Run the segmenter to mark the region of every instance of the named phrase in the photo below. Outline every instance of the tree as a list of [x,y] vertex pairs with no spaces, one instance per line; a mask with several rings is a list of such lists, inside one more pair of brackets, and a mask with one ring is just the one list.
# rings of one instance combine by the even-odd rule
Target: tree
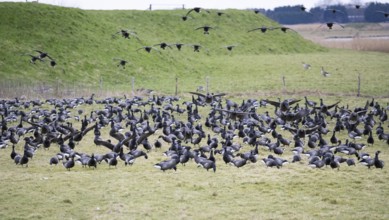
[[341,5],[331,5],[333,6],[328,6],[324,12],[323,17],[324,21],[327,22],[332,22],[345,23],[349,22],[347,10],[345,6]]
[[389,18],[385,16],[385,14],[380,12],[384,12],[389,13],[389,12],[387,9],[389,8],[389,4],[375,3],[370,3],[365,10],[364,14],[366,22],[384,22],[389,20]]

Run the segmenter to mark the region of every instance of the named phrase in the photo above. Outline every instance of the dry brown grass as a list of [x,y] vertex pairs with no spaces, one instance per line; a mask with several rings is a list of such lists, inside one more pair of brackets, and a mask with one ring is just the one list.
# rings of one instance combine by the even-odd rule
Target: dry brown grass
[[348,49],[360,51],[373,51],[389,53],[389,23],[384,23],[376,24],[354,24],[346,25],[343,30],[340,26],[335,26],[331,31],[323,25],[318,24],[296,25],[288,26],[295,30],[299,33],[305,38],[326,47],[331,48],[344,49]]

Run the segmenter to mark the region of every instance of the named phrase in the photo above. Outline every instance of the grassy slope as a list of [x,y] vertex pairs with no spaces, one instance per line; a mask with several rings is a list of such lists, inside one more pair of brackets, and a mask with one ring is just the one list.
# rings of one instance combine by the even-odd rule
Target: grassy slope
[[[37,4],[13,3],[0,3],[0,27],[2,31],[0,35],[2,39],[0,56],[2,67],[0,71],[0,75],[3,79],[24,80],[44,80],[52,82],[58,79],[68,82],[80,81],[88,84],[97,83],[101,76],[108,85],[117,84],[121,86],[129,81],[130,76],[134,76],[140,84],[167,92],[170,92],[162,86],[154,85],[149,83],[151,78],[154,82],[162,79],[178,77],[193,81],[198,77],[202,79],[216,66],[225,59],[231,59],[226,50],[221,50],[222,46],[234,44],[239,45],[233,53],[235,58],[243,61],[242,66],[246,65],[245,60],[257,59],[257,55],[271,54],[305,53],[325,50],[305,40],[295,33],[291,32],[284,35],[281,31],[272,31],[263,35],[260,31],[247,33],[248,30],[264,25],[269,26],[277,26],[277,24],[260,15],[255,14],[249,11],[233,10],[225,11],[227,15],[219,17],[214,12],[195,14],[185,22],[179,17],[187,12],[179,10],[171,11],[87,11]],[[194,53],[191,47],[184,48],[182,52],[172,50],[162,51],[162,55],[155,53],[148,54],[143,51],[134,51],[144,45],[153,45],[161,42],[173,43],[180,42],[191,44],[197,43],[203,45],[209,52]],[[49,52],[58,62],[57,68],[53,70],[46,64],[30,65],[28,56],[18,56],[27,53],[33,53],[34,48]],[[137,32],[141,42],[134,39],[127,40],[119,36],[114,40],[110,36],[121,29],[131,29]],[[115,67],[117,63],[111,60],[115,57],[120,57],[128,60],[132,63],[125,71]],[[202,30],[194,31],[195,27],[207,25],[218,27],[208,35],[204,35]],[[234,70],[225,69],[223,74],[236,75]]]

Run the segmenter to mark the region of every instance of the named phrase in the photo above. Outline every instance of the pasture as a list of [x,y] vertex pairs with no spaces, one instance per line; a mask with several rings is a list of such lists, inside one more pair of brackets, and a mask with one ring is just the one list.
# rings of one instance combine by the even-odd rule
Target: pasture
[[[173,145],[162,140],[163,130],[159,128],[147,138],[152,146],[158,139],[163,145],[147,151],[141,143],[136,148],[147,153],[148,158],[140,157],[130,166],[119,160],[117,167],[110,166],[104,161],[95,168],[85,167],[77,163],[68,171],[62,165],[62,160],[57,166],[49,164],[49,160],[60,152],[60,145],[54,141],[48,149],[39,146],[25,168],[10,159],[12,143],[0,150],[0,219],[9,219],[329,219],[389,219],[389,212],[386,208],[389,201],[388,170],[389,153],[387,140],[380,140],[376,131],[381,122],[384,134],[388,132],[388,121],[383,118],[389,106],[388,53],[324,48],[293,32],[278,36],[275,32],[247,34],[247,30],[263,25],[276,26],[274,22],[246,11],[226,10],[229,19],[221,20],[205,13],[197,14],[185,24],[179,18],[186,13],[178,10],[149,12],[137,11],[86,11],[35,4],[20,4],[0,3],[1,28],[8,31],[0,33],[2,38],[0,56],[0,91],[1,115],[6,116],[4,110],[14,104],[3,105],[9,101],[16,101],[16,105],[9,109],[9,115],[16,113],[16,119],[7,121],[8,128],[19,126],[22,112],[26,113],[22,127],[34,127],[30,122],[32,117],[41,114],[37,109],[57,114],[49,116],[60,125],[70,125],[78,131],[83,129],[76,116],[89,121],[88,128],[106,119],[102,117],[90,121],[100,111],[109,112],[110,108],[121,107],[125,118],[120,121],[117,113],[111,115],[111,122],[100,127],[101,139],[118,143],[111,135],[111,123],[119,124],[124,128],[118,133],[133,132],[131,124],[140,131],[148,120],[151,127],[158,125],[150,114],[148,119],[143,119],[145,112],[155,107],[176,119],[170,129],[176,129],[189,123],[189,117],[185,102],[193,102],[192,93],[200,86],[215,94],[226,93],[212,105],[197,106],[200,117],[193,125],[202,125],[206,134],[221,141],[214,151],[223,149],[225,139],[211,127],[204,126],[214,108],[225,108],[228,99],[240,106],[250,99],[255,101],[302,99],[292,106],[291,112],[302,110],[305,106],[304,96],[319,104],[321,97],[326,105],[339,102],[336,108],[330,109],[332,116],[322,113],[320,107],[305,115],[303,120],[290,121],[285,125],[309,128],[302,124],[310,117],[319,120],[330,132],[322,135],[333,153],[338,145],[329,143],[338,118],[345,124],[354,110],[363,108],[357,128],[363,131],[368,113],[373,114],[380,110],[382,114],[373,116],[376,123],[371,129],[375,141],[373,145],[368,144],[368,134],[354,140],[347,129],[335,133],[340,141],[366,145],[359,153],[368,153],[373,158],[376,151],[381,151],[379,158],[387,164],[383,169],[366,167],[353,155],[337,152],[336,156],[355,159],[355,167],[342,162],[339,169],[332,169],[329,165],[321,168],[312,168],[309,164],[309,157],[301,152],[301,161],[292,163],[294,144],[293,134],[280,124],[270,132],[261,134],[259,139],[268,138],[271,144],[278,140],[271,135],[275,131],[291,141],[290,146],[283,146],[283,154],[277,155],[266,146],[258,145],[257,162],[250,162],[239,168],[223,161],[223,155],[215,153],[216,172],[202,168],[192,158],[185,165],[177,164],[177,170],[160,171],[153,165],[170,158],[163,154]],[[191,48],[185,48],[179,53],[170,49],[148,54],[135,51],[143,45],[157,44],[163,41],[200,43],[208,48],[196,54]],[[103,146],[96,146],[93,128],[73,147],[77,154],[108,154],[111,150]],[[58,61],[58,66],[52,68],[45,63],[29,64],[29,58],[19,55],[35,49],[49,50]],[[231,114],[220,110],[215,114],[221,117],[213,123],[237,135],[238,129],[230,127],[241,123],[244,128],[249,128],[249,124],[228,119]],[[121,28],[134,27],[143,43],[112,36]],[[201,31],[189,36],[187,26],[196,27],[206,22],[220,26],[206,37]],[[250,109],[261,116],[268,112],[274,122],[279,116],[275,106],[256,106]],[[267,167],[262,161],[271,154],[289,161],[281,167]],[[232,142],[242,147],[233,154],[239,159],[238,153],[249,152],[255,148],[240,137],[233,137]],[[20,135],[15,151],[23,155],[27,137],[34,137],[33,132]],[[182,140],[182,146],[189,146],[192,151],[208,145],[205,136],[198,145]],[[131,62],[124,70],[111,58],[128,56]],[[324,146],[308,147],[309,136],[302,138],[304,153]],[[224,45],[238,43],[232,54],[219,48]],[[187,110],[181,114],[168,108],[171,104]],[[64,109],[69,112],[65,121],[59,121],[59,113]],[[25,106],[21,103],[40,100],[41,106]],[[20,40],[20,33],[33,33],[31,38]],[[63,33],[63,40],[46,31],[47,26],[56,35]],[[321,67],[332,74],[324,78],[320,71]],[[85,103],[92,93],[96,94],[92,104]],[[80,101],[75,107],[65,107],[76,100]],[[34,119],[36,123],[45,122],[41,116]],[[310,64],[310,69],[304,70],[302,62]],[[357,97],[359,76],[361,96]],[[70,15],[68,20],[55,14]],[[163,101],[158,105],[155,97],[160,97]],[[20,11],[18,19],[11,13]],[[36,124],[33,130],[42,131]],[[155,30],[161,34],[147,34]],[[318,36],[328,31],[317,31]],[[231,33],[240,28],[245,31]],[[335,109],[343,116],[335,115]],[[210,152],[203,152],[209,158]]]

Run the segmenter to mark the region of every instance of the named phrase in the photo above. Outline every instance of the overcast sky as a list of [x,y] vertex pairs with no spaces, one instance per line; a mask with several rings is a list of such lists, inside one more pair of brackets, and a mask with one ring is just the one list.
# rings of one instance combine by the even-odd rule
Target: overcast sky
[[[273,9],[278,6],[295,5],[303,5],[307,8],[309,8],[325,4],[327,5],[331,5],[339,3],[363,4],[368,2],[372,2],[374,0],[39,0],[39,2],[44,3],[68,7],[74,7],[84,9],[101,9],[105,10],[118,9],[134,9],[143,10],[148,8],[151,3],[154,9],[171,9],[181,7],[185,4],[185,8],[201,7],[211,9],[225,9],[232,8],[237,9],[258,8]],[[374,1],[374,2],[389,3],[389,0]],[[16,2],[25,2],[25,0],[17,0]]]

